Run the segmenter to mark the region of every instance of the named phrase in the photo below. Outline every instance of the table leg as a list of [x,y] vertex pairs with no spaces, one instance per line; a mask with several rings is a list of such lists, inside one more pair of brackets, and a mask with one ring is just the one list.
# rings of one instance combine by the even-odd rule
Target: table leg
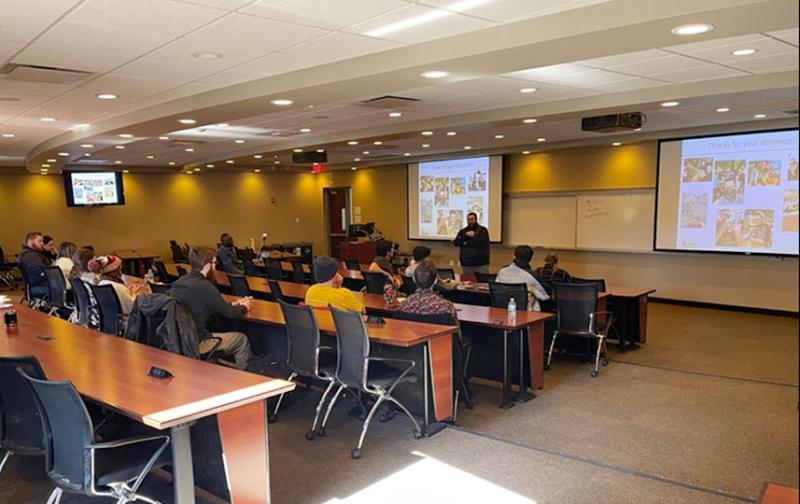
[[174,500],[176,504],[195,504],[193,469],[190,433],[190,424],[181,424],[170,429],[171,446],[173,465],[173,474]]
[[451,419],[453,414],[453,368],[452,345],[452,335],[448,334],[433,339],[428,342],[429,361],[431,380],[431,386],[433,393],[434,414],[436,421],[445,421]]
[[524,356],[525,342],[528,330],[527,327],[519,330],[519,391],[517,395],[513,400],[517,402],[526,402],[536,397],[536,395],[528,391],[524,362]]
[[645,344],[647,337],[647,323],[648,301],[647,295],[638,297],[638,341]]
[[533,389],[539,389],[543,388],[544,374],[544,322],[539,322],[525,328],[528,336],[529,361],[530,367],[531,385]]
[[217,417],[226,475],[230,491],[231,504],[268,504],[270,500],[269,473],[268,429],[266,401],[258,401],[218,413]]
[[501,408],[506,410],[512,407],[516,404],[511,401],[511,381],[509,361],[509,337],[510,331],[504,329],[503,334],[503,378]]

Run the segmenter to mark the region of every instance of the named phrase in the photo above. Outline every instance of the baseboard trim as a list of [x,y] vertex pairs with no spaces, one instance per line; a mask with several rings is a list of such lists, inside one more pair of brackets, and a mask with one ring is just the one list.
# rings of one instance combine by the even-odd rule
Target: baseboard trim
[[800,313],[795,311],[781,310],[765,308],[742,306],[706,302],[682,300],[654,297],[648,297],[649,301],[659,303],[694,307],[753,313],[768,315],[780,316],[792,318],[800,318]]

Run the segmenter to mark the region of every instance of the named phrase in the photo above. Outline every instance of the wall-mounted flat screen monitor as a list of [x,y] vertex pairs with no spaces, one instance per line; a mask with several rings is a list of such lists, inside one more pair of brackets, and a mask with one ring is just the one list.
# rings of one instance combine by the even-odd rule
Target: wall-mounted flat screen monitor
[[116,172],[89,172],[65,171],[63,174],[67,206],[71,207],[82,206],[117,205],[125,205],[122,173]]

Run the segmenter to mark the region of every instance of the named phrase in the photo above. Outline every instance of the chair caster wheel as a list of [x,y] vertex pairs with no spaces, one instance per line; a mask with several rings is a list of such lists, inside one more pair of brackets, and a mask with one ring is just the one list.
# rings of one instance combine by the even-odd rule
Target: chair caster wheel
[[609,362],[608,359],[603,359],[601,362],[602,366],[607,366]]
[[273,423],[277,421],[277,416],[273,414],[271,414],[267,416],[268,423]]
[[591,375],[593,378],[597,377],[599,373],[597,372],[599,371],[592,371]]
[[353,449],[351,452],[351,458],[355,460],[355,459],[359,459],[361,456],[361,454],[360,449]]
[[326,432],[324,427],[319,427],[316,433],[317,437],[324,437]]
[[424,436],[423,435],[422,431],[418,430],[413,431],[413,435],[414,439],[420,439]]
[[310,431],[309,431],[305,434],[305,438],[309,441],[313,441],[315,439],[316,433],[312,430]]

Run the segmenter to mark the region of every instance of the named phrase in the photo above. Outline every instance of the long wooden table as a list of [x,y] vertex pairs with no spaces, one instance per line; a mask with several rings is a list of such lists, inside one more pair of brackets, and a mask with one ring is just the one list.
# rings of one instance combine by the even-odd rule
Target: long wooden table
[[[19,323],[17,327],[2,327],[0,334],[0,356],[15,357],[33,355],[39,360],[49,380],[69,380],[83,396],[153,428],[170,430],[173,461],[175,503],[190,504],[195,502],[192,452],[189,428],[194,421],[215,415],[225,462],[225,470],[232,502],[270,503],[266,398],[293,390],[295,384],[193,359],[87,329],[20,305],[15,305]],[[164,381],[147,375],[151,365],[169,370],[175,376]]]
[[153,260],[159,257],[160,255],[147,249],[119,249],[112,252],[123,261],[122,269],[124,273],[131,275],[143,276],[151,264]]
[[800,493],[798,489],[774,483],[766,483],[762,491],[757,504],[797,504],[800,500]]

